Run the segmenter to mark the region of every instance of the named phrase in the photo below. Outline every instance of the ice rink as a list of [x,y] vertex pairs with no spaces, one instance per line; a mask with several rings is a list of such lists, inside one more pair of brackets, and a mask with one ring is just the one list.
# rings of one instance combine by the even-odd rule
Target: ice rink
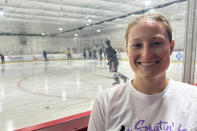
[[[110,73],[106,61],[94,60],[63,60],[61,61],[51,61],[47,62],[39,61],[35,62],[13,63],[8,63],[4,66],[0,66],[1,71],[0,74],[0,127],[1,131],[10,131],[53,120],[54,120],[86,111],[91,110],[93,102],[97,94],[101,91],[107,88],[113,88],[112,84],[113,82],[112,73]],[[181,81],[182,77],[182,73],[183,63],[174,63],[172,62],[166,74],[171,78]],[[128,62],[128,60],[120,61],[119,67],[119,71],[130,78],[134,75],[131,70]]]

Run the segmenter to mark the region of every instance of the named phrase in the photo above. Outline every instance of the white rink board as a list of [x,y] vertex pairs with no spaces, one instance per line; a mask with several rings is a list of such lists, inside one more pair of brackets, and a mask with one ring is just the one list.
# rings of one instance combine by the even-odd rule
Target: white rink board
[[[22,61],[31,61],[40,60],[44,60],[43,56],[41,55],[19,55],[15,56],[5,56],[5,61],[7,62]],[[54,60],[67,59],[67,54],[48,54],[47,56],[49,60]],[[173,52],[170,58],[172,59],[170,60],[179,61],[183,61],[183,52],[181,51],[177,51],[179,52]],[[120,60],[123,59],[128,59],[127,56],[128,55],[124,52],[122,53],[118,53],[117,55]],[[82,54],[70,54],[72,55],[72,59],[83,59],[83,58]],[[97,58],[99,58],[98,52],[97,54]]]

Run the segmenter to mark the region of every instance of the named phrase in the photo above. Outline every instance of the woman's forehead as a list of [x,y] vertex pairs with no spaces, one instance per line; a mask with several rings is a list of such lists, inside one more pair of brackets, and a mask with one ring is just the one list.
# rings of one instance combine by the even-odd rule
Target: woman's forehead
[[130,28],[130,33],[128,34],[136,34],[138,32],[143,32],[147,31],[158,32],[165,33],[163,32],[167,33],[164,27],[161,22],[153,21],[140,21],[142,22],[138,22],[137,24]]
[[[145,25],[154,26],[158,25],[162,25],[162,23],[154,20],[152,19],[146,19],[142,20],[136,23],[136,25],[132,26],[134,27],[138,25],[142,25],[140,26]],[[132,28],[133,27],[131,27],[131,28]]]
[[161,23],[160,22],[152,21],[153,22],[149,21],[143,21],[145,22],[141,22],[130,28],[130,30],[129,34],[128,39],[139,39],[147,37],[156,38],[158,37],[167,38],[167,33],[165,29]]

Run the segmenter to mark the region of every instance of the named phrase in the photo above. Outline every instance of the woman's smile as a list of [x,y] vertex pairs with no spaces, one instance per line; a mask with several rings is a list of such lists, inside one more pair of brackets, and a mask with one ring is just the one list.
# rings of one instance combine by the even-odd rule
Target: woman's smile
[[159,61],[138,61],[137,64],[139,64],[139,65],[147,67],[152,66],[159,63]]

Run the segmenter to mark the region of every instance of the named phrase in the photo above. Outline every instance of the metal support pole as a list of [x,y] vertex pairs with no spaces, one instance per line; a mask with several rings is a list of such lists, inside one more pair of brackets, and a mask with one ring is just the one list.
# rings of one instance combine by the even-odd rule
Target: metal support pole
[[185,40],[184,57],[184,62],[183,75],[182,79],[183,77],[182,81],[190,84],[194,84],[195,65],[196,59],[196,53],[197,35],[197,11],[196,13],[197,1],[195,0],[188,0],[187,11],[186,25],[185,30],[186,28],[185,35]]

